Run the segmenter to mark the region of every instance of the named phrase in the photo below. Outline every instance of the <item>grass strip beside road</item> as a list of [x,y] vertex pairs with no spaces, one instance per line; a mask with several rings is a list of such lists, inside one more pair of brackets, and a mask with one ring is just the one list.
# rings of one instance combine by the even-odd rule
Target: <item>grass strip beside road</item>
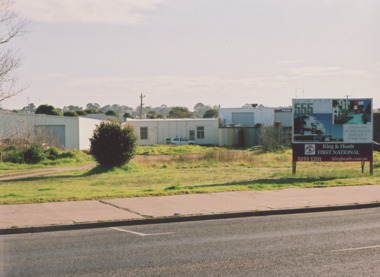
[[291,175],[291,150],[275,153],[245,152],[227,151],[223,154],[211,152],[201,157],[177,157],[168,161],[144,161],[140,159],[120,168],[105,169],[100,167],[96,167],[90,170],[80,170],[64,172],[18,180],[0,182],[0,204],[13,204],[102,199],[185,194],[251,190],[268,190],[294,187],[298,188],[361,185],[371,184],[376,185],[380,184],[380,155],[375,153],[374,175],[370,176],[367,162],[365,173],[361,173],[360,163],[299,163],[297,167],[297,175]]

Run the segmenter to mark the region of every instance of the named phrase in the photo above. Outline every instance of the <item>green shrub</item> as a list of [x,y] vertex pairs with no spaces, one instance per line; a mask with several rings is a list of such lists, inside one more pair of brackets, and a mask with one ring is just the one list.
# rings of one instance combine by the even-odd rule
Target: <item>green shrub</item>
[[62,115],[72,117],[77,117],[78,115],[76,112],[72,111],[67,111]]
[[60,157],[60,153],[58,149],[54,147],[52,147],[46,150],[45,151],[45,152],[47,159],[52,160],[56,160]]
[[20,151],[14,150],[12,151],[6,152],[4,160],[4,162],[6,162],[20,164],[24,163],[24,153]]
[[103,121],[95,130],[93,136],[90,140],[91,144],[90,151],[96,161],[101,165],[105,167],[112,167],[116,166],[120,167],[131,160],[135,154],[136,144],[137,138],[131,125],[122,126],[121,122],[114,120],[110,120],[108,121]]
[[59,158],[74,158],[76,156],[75,153],[71,152],[72,151],[68,151],[66,152],[62,152],[59,156]]
[[46,159],[47,157],[45,151],[42,146],[38,146],[32,145],[24,152],[24,162],[28,164],[35,164],[40,162]]

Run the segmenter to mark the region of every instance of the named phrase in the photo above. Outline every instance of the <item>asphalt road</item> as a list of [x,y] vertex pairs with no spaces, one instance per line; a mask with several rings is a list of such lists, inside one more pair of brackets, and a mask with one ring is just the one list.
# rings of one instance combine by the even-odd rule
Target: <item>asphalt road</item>
[[380,276],[380,208],[362,210],[259,217],[166,224],[97,229],[74,231],[0,236],[0,276]]

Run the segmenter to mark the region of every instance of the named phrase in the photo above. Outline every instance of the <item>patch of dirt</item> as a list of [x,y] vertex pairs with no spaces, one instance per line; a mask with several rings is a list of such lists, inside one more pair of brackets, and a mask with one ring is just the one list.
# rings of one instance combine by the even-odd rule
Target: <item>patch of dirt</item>
[[46,175],[56,173],[78,170],[87,170],[91,169],[96,166],[96,163],[90,163],[88,164],[82,165],[74,167],[55,168],[37,169],[32,169],[21,171],[5,174],[0,175],[0,182],[2,181],[6,181],[22,179],[33,177]]

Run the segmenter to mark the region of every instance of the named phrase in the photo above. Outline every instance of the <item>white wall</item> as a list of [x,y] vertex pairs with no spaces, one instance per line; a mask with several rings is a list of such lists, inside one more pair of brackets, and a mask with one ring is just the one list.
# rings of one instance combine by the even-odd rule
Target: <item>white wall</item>
[[[65,136],[64,149],[78,149],[83,150],[89,148],[89,138],[92,137],[92,133],[96,125],[100,123],[100,120],[73,117],[69,117],[34,114],[25,114],[9,112],[0,112],[0,140],[9,139],[18,134],[25,137],[27,135],[33,134],[35,126],[38,125],[52,126],[63,125],[65,130]],[[78,124],[80,120],[82,124]]]
[[219,111],[219,117],[221,117],[221,121],[223,125],[228,124],[232,124],[232,114],[235,113],[254,113],[254,122],[252,122],[251,126],[255,126],[257,124],[262,124],[266,126],[271,126],[274,121],[274,109],[272,108],[266,108],[261,107],[257,108],[220,108]]
[[[190,137],[190,131],[194,129],[195,135],[195,140],[197,144],[202,144],[219,145],[218,119],[141,119],[127,119],[126,124],[131,124],[135,129],[135,131],[139,139],[139,145],[144,145],[165,144],[167,138],[171,138],[177,136]],[[140,140],[140,127],[148,127],[148,140]],[[204,139],[197,139],[197,127],[201,127],[204,126]]]
[[274,113],[274,121],[277,122],[281,122],[283,127],[292,127],[292,124],[293,116],[291,111],[285,111],[287,112],[279,111]]
[[90,140],[89,140],[93,135],[93,133],[98,124],[99,126],[101,122],[101,120],[86,118],[79,117],[79,149],[82,150],[90,149]]

